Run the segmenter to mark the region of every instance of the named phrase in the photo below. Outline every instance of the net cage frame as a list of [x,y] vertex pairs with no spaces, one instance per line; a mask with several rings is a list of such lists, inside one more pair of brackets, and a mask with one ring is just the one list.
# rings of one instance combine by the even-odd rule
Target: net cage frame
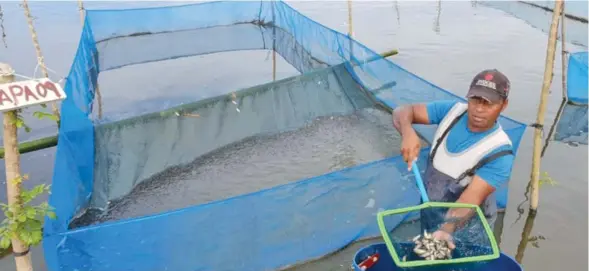
[[[100,42],[115,35],[124,36],[156,34],[167,29],[148,19],[171,16],[170,25],[182,30],[183,23],[189,26],[212,27],[229,22],[254,22],[263,15],[274,24],[272,31],[280,28],[309,54],[295,59],[288,53],[296,53],[290,44],[280,46],[264,40],[263,49],[273,50],[280,54],[303,75],[326,68],[342,65],[358,85],[367,91],[377,102],[391,110],[402,104],[429,101],[442,98],[463,102],[465,99],[435,85],[401,67],[348,36],[316,22],[282,1],[215,1],[171,6],[112,10],[87,10],[77,50],[64,86],[68,98],[62,102],[60,110],[62,118],[58,136],[49,204],[55,208],[57,219],[45,218],[43,249],[48,269],[52,271],[78,269],[102,259],[91,259],[94,248],[117,238],[106,234],[134,227],[141,231],[143,223],[160,223],[164,217],[188,213],[193,215],[207,208],[218,208],[223,204],[237,204],[246,197],[258,196],[262,193],[284,189],[284,185],[213,202],[145,216],[71,229],[69,223],[88,207],[95,191],[95,132],[99,125],[115,125],[111,123],[100,123],[90,119],[95,107],[97,85],[100,72],[123,67],[120,62],[105,62]],[[379,233],[376,220],[372,215],[369,220],[360,220],[335,238],[332,244],[281,260],[255,259],[250,268],[261,267],[274,269],[292,265],[298,262],[327,255],[360,239],[378,237]],[[343,175],[381,165],[400,166],[401,162],[400,155],[347,168],[326,174],[296,181],[288,185],[301,185],[311,183],[330,183],[329,177]],[[517,150],[526,125],[501,114],[500,121],[513,126],[506,130],[513,143],[514,155]],[[142,257],[137,254],[125,254],[117,258],[114,252],[106,252],[106,261],[119,262],[121,270],[132,270],[129,257]],[[179,54],[170,56],[153,56],[147,61],[130,61],[125,65],[134,65],[174,58],[195,56],[200,54]],[[414,125],[415,129],[427,141],[433,137],[436,126]],[[190,11],[206,12],[218,12],[209,15],[224,15],[213,19],[187,17]],[[145,265],[161,266],[166,259],[153,257],[142,259]],[[139,13],[147,14],[138,24],[122,19]],[[504,186],[495,193],[506,202],[508,186]],[[221,13],[230,9],[243,11],[245,15],[227,14]],[[425,93],[412,93],[411,88],[425,88]],[[191,262],[193,271],[196,266],[205,264],[201,261]],[[141,244],[122,244],[136,250]],[[145,114],[153,117],[162,116],[163,112]],[[429,149],[424,149],[420,154],[426,156]],[[201,54],[222,52],[209,50]],[[362,60],[375,58],[367,64]],[[161,239],[153,239],[157,242],[166,242]],[[382,78],[394,78],[392,82]],[[203,100],[192,103],[207,103]],[[224,51],[235,51],[226,47]],[[310,239],[298,241],[314,242]],[[315,58],[312,64],[308,58]]]
[[[500,250],[496,241],[493,231],[487,221],[483,212],[477,205],[465,203],[447,202],[426,202],[419,205],[383,211],[377,214],[377,219],[380,232],[384,240],[384,242],[396,266],[404,268],[439,265],[460,264],[493,260],[499,258],[500,254]],[[476,214],[484,228],[484,232],[489,240],[490,246],[492,253],[485,255],[438,260],[429,260],[425,259],[412,261],[402,261],[398,254],[392,241],[391,242],[390,234],[385,225],[384,219],[386,216],[399,215],[416,211],[420,211],[429,208],[438,208],[436,207],[447,208],[468,208],[476,210]],[[401,221],[406,221],[406,217]]]

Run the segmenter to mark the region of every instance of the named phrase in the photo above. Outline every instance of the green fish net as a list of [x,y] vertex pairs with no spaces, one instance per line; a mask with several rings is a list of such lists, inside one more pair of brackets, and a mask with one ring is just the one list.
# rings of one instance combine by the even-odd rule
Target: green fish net
[[[396,265],[400,267],[413,267],[446,264],[456,267],[466,264],[470,265],[499,258],[500,252],[492,231],[481,209],[476,205],[457,203],[427,202],[417,206],[384,211],[378,214],[378,224],[386,245]],[[447,242],[434,239],[431,235],[442,227],[446,228],[454,228],[451,235],[455,248],[450,250]],[[458,218],[450,214],[458,214]]]

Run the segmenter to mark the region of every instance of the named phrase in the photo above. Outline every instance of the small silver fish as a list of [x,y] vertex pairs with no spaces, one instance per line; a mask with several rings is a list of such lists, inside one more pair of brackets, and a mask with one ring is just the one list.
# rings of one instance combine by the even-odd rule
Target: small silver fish
[[437,252],[435,256],[437,256],[435,257],[439,259],[443,259],[445,258],[445,254],[442,252]]
[[407,257],[405,254],[402,259],[403,262],[405,262],[407,258]]
[[424,238],[430,240],[432,239],[432,236],[431,235],[427,233],[428,232],[424,230]]
[[418,235],[414,237],[413,240],[414,242],[418,241],[421,236],[422,235]]
[[417,248],[413,248],[415,249],[413,250],[416,254],[420,256],[428,251],[421,249]]

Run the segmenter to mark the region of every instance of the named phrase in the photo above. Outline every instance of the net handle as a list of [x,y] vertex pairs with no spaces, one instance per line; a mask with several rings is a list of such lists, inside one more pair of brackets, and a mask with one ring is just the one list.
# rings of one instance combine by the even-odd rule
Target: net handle
[[422,200],[424,203],[429,202],[429,198],[426,191],[418,166],[416,162],[417,158],[412,165],[412,170],[415,176],[415,179],[421,195]]

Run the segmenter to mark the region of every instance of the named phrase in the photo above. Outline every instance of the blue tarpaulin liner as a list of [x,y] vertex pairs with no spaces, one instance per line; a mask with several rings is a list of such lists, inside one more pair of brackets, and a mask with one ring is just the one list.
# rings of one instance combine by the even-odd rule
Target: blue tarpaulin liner
[[[252,136],[296,130],[317,117],[351,113],[377,104],[391,109],[404,104],[448,99],[465,101],[409,72],[359,43],[306,17],[281,1],[231,2],[227,1],[168,7],[119,10],[87,10],[79,46],[65,86],[69,98],[62,103],[60,129],[52,187],[49,204],[56,208],[57,220],[47,219],[44,228],[44,253],[49,270],[270,270],[288,266],[326,255],[362,238],[379,235],[375,216],[378,210],[410,206],[419,203],[419,194],[401,156],[395,156],[284,184],[191,206],[101,223],[74,225],[76,220],[92,212],[106,212],[113,203],[150,179],[176,166],[190,162],[218,149]],[[93,119],[96,109],[96,89],[99,73],[150,62],[236,50],[274,50],[302,74],[298,76],[235,92],[241,112],[236,111],[229,93],[203,99],[198,98],[157,111],[119,118]],[[500,122],[517,150],[526,125],[502,116]],[[436,127],[415,126],[420,134],[429,142]],[[497,191],[500,208],[506,205],[507,186]],[[183,113],[198,113],[200,118],[183,118]],[[420,163],[426,162],[427,148],[422,151]]]
[[567,81],[566,98],[563,102],[559,118],[558,117],[556,130],[554,136],[555,141],[572,144],[582,144],[587,145],[589,132],[588,121],[588,95],[589,91],[588,82],[589,78],[588,59],[588,52],[577,52],[570,54],[567,69]]
[[554,134],[554,140],[557,141],[574,145],[579,144],[587,145],[589,132],[588,121],[588,105],[579,105],[568,103],[566,103],[563,108]]
[[589,78],[588,73],[589,73],[588,64],[588,56],[589,52],[577,52],[569,54],[569,59],[567,67],[567,96],[568,100],[575,104],[584,105],[588,105],[588,95],[589,91],[588,82]]

